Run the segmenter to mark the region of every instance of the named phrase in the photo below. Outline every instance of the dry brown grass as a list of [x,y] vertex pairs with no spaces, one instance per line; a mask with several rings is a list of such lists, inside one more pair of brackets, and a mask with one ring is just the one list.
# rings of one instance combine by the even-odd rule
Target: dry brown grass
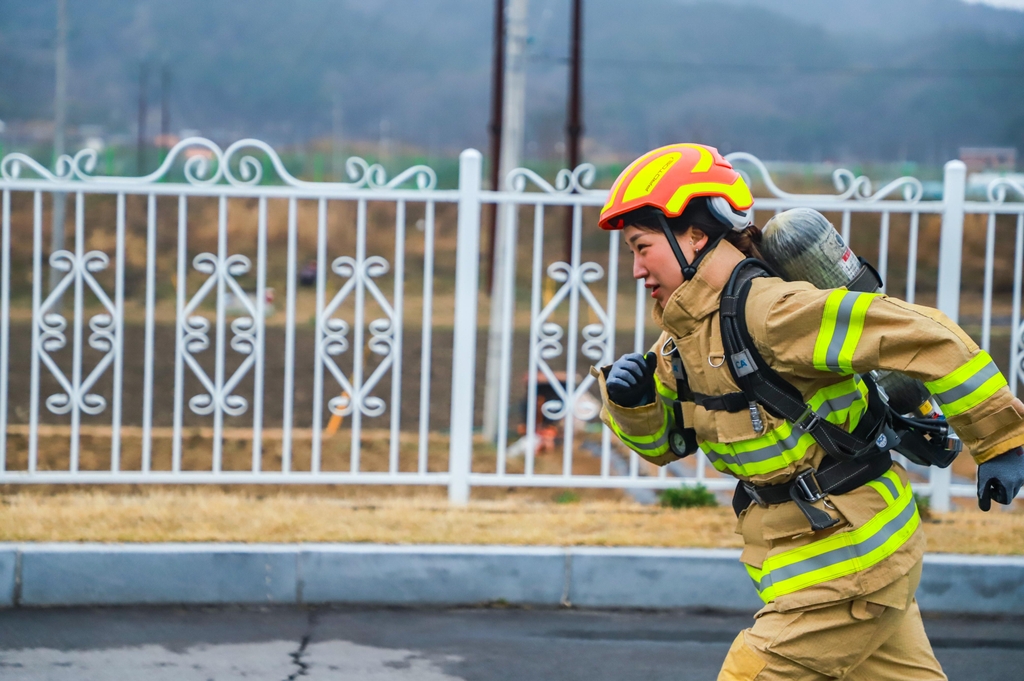
[[[740,538],[733,533],[735,520],[729,508],[677,510],[645,507],[627,501],[599,501],[559,504],[534,500],[474,501],[466,508],[452,508],[437,494],[407,498],[340,499],[311,494],[227,492],[213,489],[179,490],[147,490],[129,495],[97,491],[76,491],[50,495],[11,495],[0,498],[0,541],[176,542],[352,542],[535,545],[577,546],[740,547]],[[960,511],[938,517],[923,524],[930,552],[1024,555],[1024,513]]]
[[443,543],[462,544],[686,546],[739,546],[738,537],[732,533],[735,521],[728,509],[703,509],[684,512],[647,508],[626,502],[603,502],[560,504],[523,501],[475,501],[466,508],[450,508],[444,499],[402,499],[388,498],[349,500],[279,494],[262,497],[210,490],[158,491],[129,496],[91,491],[49,496],[25,495],[4,498],[0,510],[0,539],[7,541],[63,541],[132,542],[175,541]]
[[1004,511],[995,505],[993,511],[984,514],[974,507],[945,514],[936,514],[922,525],[928,541],[927,546],[930,552],[1003,555],[1024,555],[1024,516],[1018,501],[1013,511]]

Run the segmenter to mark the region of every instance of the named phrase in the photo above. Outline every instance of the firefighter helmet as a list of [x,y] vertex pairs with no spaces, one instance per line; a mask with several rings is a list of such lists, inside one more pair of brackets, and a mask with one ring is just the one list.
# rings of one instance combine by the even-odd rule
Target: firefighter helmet
[[682,143],[665,146],[646,153],[628,166],[615,181],[600,216],[599,226],[607,231],[625,228],[624,215],[639,208],[648,207],[658,209],[666,218],[679,217],[691,199],[702,196],[709,197],[708,205],[712,213],[723,223],[734,230],[742,230],[750,224],[748,213],[753,204],[752,194],[742,177],[714,147],[697,144]]

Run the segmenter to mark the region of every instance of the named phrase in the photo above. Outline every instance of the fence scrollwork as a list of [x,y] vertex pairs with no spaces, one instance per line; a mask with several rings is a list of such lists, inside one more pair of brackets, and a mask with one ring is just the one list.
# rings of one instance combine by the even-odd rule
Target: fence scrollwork
[[[774,181],[768,168],[758,157],[745,152],[733,152],[724,157],[731,163],[747,163],[755,168],[761,180],[773,197],[786,200],[839,202],[852,200],[871,203],[882,200],[901,189],[904,202],[915,203],[922,201],[924,190],[923,185],[916,177],[904,176],[893,180],[874,192],[872,181],[864,175],[857,175],[848,169],[840,168],[833,171],[832,176],[833,186],[837,189],[838,194],[793,194],[780,189]],[[749,185],[750,177],[743,169],[737,168]]]
[[250,187],[259,185],[264,179],[264,164],[254,155],[253,149],[265,155],[280,182],[291,187],[332,191],[359,189],[386,190],[399,189],[411,184],[418,190],[428,191],[437,187],[436,173],[428,166],[418,165],[409,168],[389,179],[383,166],[378,163],[372,164],[359,157],[351,157],[344,163],[348,182],[312,182],[299,179],[289,172],[277,152],[265,142],[251,138],[238,140],[225,149],[208,139],[200,137],[190,137],[181,140],[167,151],[166,156],[155,171],[142,176],[107,176],[94,174],[98,165],[99,153],[93,148],[82,149],[73,156],[65,154],[58,158],[53,172],[27,154],[17,152],[6,155],[0,162],[0,178],[14,182],[21,179],[23,170],[31,171],[39,179],[56,183],[76,181],[104,185],[145,185],[165,181],[183,157],[182,170],[186,183],[195,186],[216,185],[223,182],[233,186]]
[[987,187],[986,194],[989,202],[1000,204],[1005,202],[1009,192],[1014,192],[1024,200],[1024,185],[1016,180],[1006,177],[1000,177],[991,181]]
[[551,194],[579,194],[604,195],[608,191],[604,189],[590,189],[596,178],[596,167],[589,163],[584,163],[572,170],[560,169],[557,173],[554,186],[533,170],[520,167],[509,172],[505,179],[505,186],[508,191],[516,193],[524,193],[530,182],[544,193]]
[[[390,369],[394,361],[395,311],[374,280],[390,272],[390,264],[381,256],[371,256],[359,262],[350,256],[341,256],[332,261],[331,270],[346,281],[321,312],[320,360],[342,389],[342,394],[328,400],[328,407],[332,414],[339,416],[350,416],[357,408],[362,415],[370,417],[381,416],[387,409],[386,402],[372,393],[385,373]],[[384,313],[384,317],[369,321],[367,325],[370,335],[367,346],[371,352],[383,358],[368,378],[357,387],[333,358],[350,350],[348,336],[350,329],[349,323],[335,316],[341,305],[357,287],[369,292]]]
[[[189,407],[198,415],[209,415],[217,411],[230,416],[239,416],[248,410],[248,400],[232,392],[255,363],[259,326],[263,321],[254,303],[235,279],[251,271],[251,263],[247,257],[237,254],[222,259],[211,253],[202,253],[193,258],[193,269],[208,276],[181,313],[180,350],[182,357],[205,391],[189,398]],[[227,379],[218,385],[201,366],[195,356],[210,348],[210,320],[195,313],[201,303],[220,284],[229,290],[244,312],[229,323],[232,334],[229,344],[232,350],[247,357]],[[216,361],[223,361],[224,357],[217,357]]]
[[556,397],[543,403],[540,410],[547,419],[556,420],[564,419],[572,409],[573,417],[585,421],[594,419],[600,413],[592,401],[580,400],[581,396],[589,390],[594,380],[589,374],[575,386],[575,378],[566,377],[565,381],[560,380],[550,366],[548,362],[563,355],[566,350],[563,341],[565,330],[561,325],[550,320],[551,315],[575,290],[598,317],[598,321],[584,326],[581,330],[583,341],[580,352],[589,359],[597,362],[604,358],[611,332],[610,320],[604,308],[593,295],[589,285],[601,280],[605,275],[604,267],[594,262],[586,262],[574,267],[568,263],[559,261],[550,264],[547,269],[548,276],[561,285],[535,321],[535,349],[538,368],[545,376]]

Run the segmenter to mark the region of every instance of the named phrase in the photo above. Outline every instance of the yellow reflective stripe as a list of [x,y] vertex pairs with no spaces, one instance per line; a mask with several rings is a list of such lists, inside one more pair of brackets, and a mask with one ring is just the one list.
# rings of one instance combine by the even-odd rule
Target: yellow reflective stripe
[[991,397],[1002,387],[1007,386],[1007,382],[988,353],[981,350],[975,357],[949,374],[936,380],[924,384],[935,397],[943,413],[947,418],[961,414],[975,407]]
[[870,304],[879,295],[847,291],[843,289],[836,289],[827,297],[811,361],[817,370],[846,374],[854,373],[853,364],[854,355],[863,333],[866,316]]
[[887,486],[876,480],[866,483],[867,486],[875,490],[885,500],[887,504],[894,504],[897,498]]
[[[887,507],[862,526],[854,530],[838,533],[808,545],[768,557],[759,569],[747,565],[748,573],[754,581],[761,597],[766,603],[778,597],[867,569],[895,553],[913,534],[920,522],[910,485],[903,485],[894,471],[890,471],[868,485],[885,490],[882,498],[892,498]],[[899,495],[893,499],[890,488],[899,491]]]
[[641,163],[659,154],[664,152],[664,146],[646,153],[630,164],[618,177],[609,194],[607,202],[602,209],[602,214],[614,205],[616,196],[624,181],[635,168],[639,167]]
[[655,385],[658,394],[670,402],[674,401],[678,399],[677,392],[661,382],[659,378],[655,374]]
[[662,417],[662,423],[658,431],[653,434],[643,435],[632,435],[625,432],[609,411],[608,414],[610,427],[617,437],[631,449],[644,456],[651,457],[659,456],[669,451],[668,436],[668,430],[671,419],[671,412],[668,406],[663,403],[661,405]]
[[813,364],[816,369],[827,372],[829,369],[826,363],[826,357],[829,344],[834,334],[839,305],[846,292],[842,289],[838,289],[829,293],[824,308],[823,315],[815,345],[813,356]]
[[701,145],[684,143],[680,145],[686,147],[694,149],[698,151],[700,155],[698,160],[691,170],[691,173],[707,173],[711,168],[714,161],[713,156],[707,148]]
[[714,182],[693,183],[679,187],[667,203],[665,209],[667,213],[672,214],[680,213],[683,207],[693,196],[721,196],[727,198],[734,206],[745,209],[753,205],[753,197],[742,177],[738,176],[732,185]]
[[940,404],[940,408],[946,417],[953,417],[963,413],[977,406],[994,395],[1001,388],[1008,386],[1006,379],[1000,373],[993,376],[979,386],[977,390],[957,401],[947,404]]
[[804,433],[793,433],[791,424],[787,423],[771,434],[785,435],[778,440],[750,452],[724,452],[717,449],[730,446],[706,442],[700,444],[716,470],[747,476],[771,473],[803,458],[815,442],[811,435]]
[[846,338],[839,354],[839,366],[843,373],[854,373],[852,365],[855,351],[863,333],[867,311],[870,304],[875,296],[870,294],[853,294],[857,296],[853,308]]
[[966,363],[947,375],[939,379],[933,381],[925,382],[925,386],[934,394],[939,394],[944,393],[960,385],[992,361],[991,355],[982,350]]
[[650,195],[665,175],[682,157],[681,152],[673,152],[662,156],[654,160],[638,171],[627,186],[622,198],[623,203]]
[[873,485],[883,478],[888,478],[895,483],[900,496],[861,527],[851,531],[837,533],[815,542],[771,556],[765,559],[760,572],[765,573],[786,567],[826,553],[837,548],[857,542],[850,540],[863,539],[874,534],[873,530],[877,530],[879,526],[884,524],[884,514],[891,511],[897,500],[903,501],[907,498],[913,499],[909,484],[904,486],[894,471],[890,469],[878,479],[866,484]]
[[[770,473],[783,468],[803,458],[815,442],[813,436],[799,429],[795,429],[792,423],[786,422],[763,436],[732,443],[702,442],[701,447],[717,470],[747,476]],[[817,391],[808,402],[813,410],[828,421],[838,425],[848,421],[850,430],[856,427],[867,408],[868,387],[858,375]]]

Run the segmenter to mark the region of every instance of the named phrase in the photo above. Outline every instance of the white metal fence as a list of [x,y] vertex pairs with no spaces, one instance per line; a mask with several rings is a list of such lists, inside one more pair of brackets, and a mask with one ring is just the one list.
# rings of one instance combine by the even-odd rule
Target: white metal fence
[[[452,502],[466,501],[471,486],[663,488],[699,481],[717,491],[733,485],[710,468],[703,454],[655,471],[619,446],[596,418],[599,405],[589,369],[627,351],[644,351],[654,338],[643,282],[632,282],[628,253],[620,250],[618,235],[594,227],[606,191],[591,189],[593,167],[561,172],[553,185],[528,169],[512,171],[500,192],[482,189],[482,156],[472,149],[461,154],[458,190],[439,190],[433,170],[418,165],[389,180],[381,167],[354,158],[347,163],[349,183],[312,183],[295,179],[268,145],[245,139],[225,149],[195,137],[170,150],[159,170],[143,178],[93,176],[97,155],[89,150],[61,159],[55,175],[24,155],[10,154],[0,164],[3,197],[0,306],[0,483],[326,483],[447,485]],[[966,169],[958,160],[946,164],[942,200],[924,200],[922,182],[906,176],[874,191],[867,178],[836,170],[836,194],[791,194],[778,189],[764,164],[746,153],[728,156],[759,188],[758,213],[808,205],[830,215],[857,251],[876,262],[890,294],[936,306],[963,323],[998,360],[1015,392],[1021,379],[1021,296],[1024,249],[1024,188],[1007,179],[993,182],[984,201],[966,201]],[[484,206],[503,211],[495,300],[481,294],[480,238]],[[948,508],[950,496],[973,496],[971,482],[934,469],[918,489],[939,509]],[[74,205],[67,225],[71,247],[53,249],[52,205],[65,199]],[[473,435],[486,417],[497,423],[495,443]],[[493,301],[498,328],[488,330],[478,322]],[[497,359],[498,371],[485,375],[484,352]],[[496,413],[479,413],[487,390]]]

